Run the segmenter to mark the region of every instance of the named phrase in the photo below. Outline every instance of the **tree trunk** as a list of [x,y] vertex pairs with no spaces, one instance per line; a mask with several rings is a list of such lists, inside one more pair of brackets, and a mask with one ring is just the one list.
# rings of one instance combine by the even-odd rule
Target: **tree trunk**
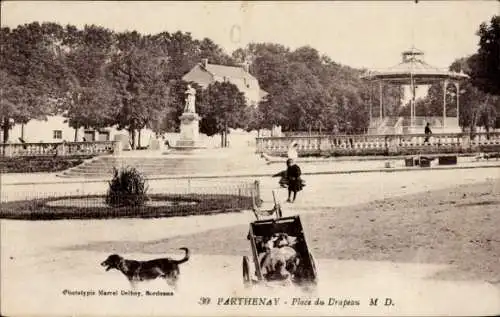
[[228,138],[227,140],[228,133],[228,129],[227,124],[226,122],[224,131],[225,135],[225,147],[228,147]]
[[138,129],[138,148],[141,148],[142,144],[141,146],[141,130],[143,129]]
[[24,124],[25,123],[21,124],[21,138],[24,142]]
[[129,130],[130,138],[131,139],[130,141],[131,149],[134,150],[135,150],[136,146],[136,132],[134,128],[133,128]]
[[224,146],[224,132],[222,131],[220,132],[221,138],[221,148],[225,147]]
[[9,119],[10,118],[4,117],[3,122],[3,143],[7,143],[9,139],[10,124]]
[[76,128],[73,129],[75,130],[74,137],[74,142],[77,142],[78,140],[78,129]]

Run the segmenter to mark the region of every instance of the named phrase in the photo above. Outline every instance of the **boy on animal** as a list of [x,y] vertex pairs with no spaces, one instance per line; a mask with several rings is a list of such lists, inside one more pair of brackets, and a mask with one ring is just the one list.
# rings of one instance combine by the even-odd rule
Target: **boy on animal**
[[[288,197],[287,202],[294,202],[296,198],[298,192],[302,190],[304,186],[304,182],[301,177],[301,170],[299,166],[293,162],[295,161],[289,158],[286,162],[287,166],[286,170],[273,175],[273,177],[281,177],[279,183],[281,187],[288,187]],[[291,197],[293,193],[293,198]]]
[[[287,165],[286,176],[288,183],[288,197],[287,202],[294,202],[296,198],[297,194],[303,187],[301,176],[301,170],[299,166],[295,164],[293,159],[288,159],[286,163]],[[293,192],[293,198],[291,197]]]

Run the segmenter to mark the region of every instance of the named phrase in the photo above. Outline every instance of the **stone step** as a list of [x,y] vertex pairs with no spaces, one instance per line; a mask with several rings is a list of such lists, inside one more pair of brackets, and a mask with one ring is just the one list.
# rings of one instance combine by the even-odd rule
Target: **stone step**
[[96,158],[59,174],[60,177],[84,177],[93,178],[108,177],[112,175],[113,167],[120,167],[129,166],[134,167],[144,174],[149,176],[160,175],[181,175],[202,174],[225,173],[237,170],[259,169],[266,165],[265,161],[255,154],[247,155],[230,154],[218,155],[204,155],[201,151],[199,154],[185,155],[167,155],[159,157],[121,157],[105,156]]

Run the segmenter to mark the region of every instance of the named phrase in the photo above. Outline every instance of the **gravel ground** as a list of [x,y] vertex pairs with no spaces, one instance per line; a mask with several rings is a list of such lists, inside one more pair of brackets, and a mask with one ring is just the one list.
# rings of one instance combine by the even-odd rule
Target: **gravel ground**
[[[122,316],[154,315],[159,316],[209,315],[228,316],[265,315],[395,315],[491,315],[500,313],[499,255],[498,210],[500,181],[494,169],[477,169],[346,175],[325,175],[307,176],[308,185],[294,205],[285,205],[285,215],[300,212],[309,246],[316,258],[319,273],[318,296],[323,298],[358,299],[362,302],[359,307],[301,306],[281,305],[277,307],[219,306],[214,303],[219,296],[281,296],[283,301],[296,296],[294,292],[279,293],[275,290],[243,290],[241,274],[241,255],[250,255],[250,249],[245,237],[253,216],[250,212],[202,216],[144,219],[33,221],[1,220],[0,224],[2,314],[16,316],[38,315],[53,316],[83,315]],[[174,297],[85,297],[64,295],[62,290],[128,290],[130,286],[122,274],[116,271],[105,272],[99,264],[111,253],[117,252],[131,259],[149,259],[161,256],[182,257],[179,246],[188,246],[192,252],[192,259],[183,265],[180,287]],[[262,193],[266,202],[270,202],[272,189],[276,188],[276,178],[262,178]],[[397,304],[389,308],[381,305],[376,308],[369,305],[369,299],[375,297],[392,297]],[[170,290],[160,281],[142,286],[151,290]],[[214,304],[209,307],[197,305],[200,296],[211,296]],[[279,190],[277,200],[284,201],[285,191]],[[445,189],[454,184],[466,184],[452,189]],[[170,187],[170,182],[158,185]]]
[[[325,258],[343,260],[358,260],[437,264],[447,264],[450,268],[435,274],[434,278],[449,280],[485,280],[493,284],[500,285],[500,215],[500,179],[491,179],[483,183],[415,194],[375,201],[359,205],[334,208],[322,208],[317,212],[305,214],[301,217],[308,240],[309,247],[317,258]],[[244,238],[248,229],[248,224],[230,227],[146,242],[99,242],[81,247],[86,250],[101,251],[113,249],[121,253],[158,253],[166,249],[174,249],[180,245],[187,245],[195,254],[216,255],[249,255],[249,243]]]

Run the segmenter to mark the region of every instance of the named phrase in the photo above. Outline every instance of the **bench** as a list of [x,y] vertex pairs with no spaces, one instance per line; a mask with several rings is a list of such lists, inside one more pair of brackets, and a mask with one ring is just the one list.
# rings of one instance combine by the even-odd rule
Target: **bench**
[[456,165],[457,163],[457,156],[455,155],[449,155],[445,156],[439,156],[438,159],[438,165]]

